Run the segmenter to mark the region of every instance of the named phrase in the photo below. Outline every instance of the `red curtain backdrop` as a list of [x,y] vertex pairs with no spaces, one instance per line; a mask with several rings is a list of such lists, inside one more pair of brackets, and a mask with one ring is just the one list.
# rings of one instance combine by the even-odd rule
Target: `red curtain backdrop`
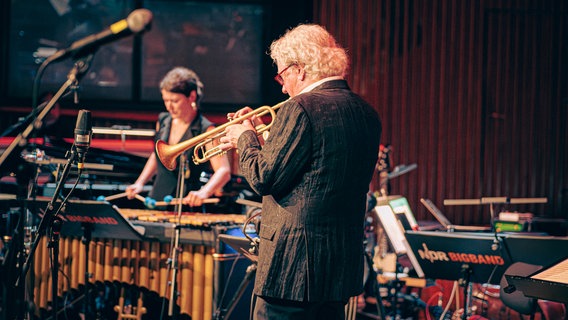
[[[382,143],[392,145],[391,160],[393,165],[417,163],[417,169],[391,180],[391,193],[407,197],[418,219],[432,219],[419,202],[420,197],[433,199],[455,224],[487,224],[490,220],[490,206],[443,206],[443,199],[479,199],[483,197],[508,197],[512,198],[547,197],[548,204],[514,205],[496,205],[495,210],[531,212],[538,216],[568,218],[568,158],[568,109],[568,51],[567,4],[561,0],[534,1],[372,0],[314,0],[314,21],[327,27],[347,49],[352,60],[352,68],[348,80],[353,90],[375,105],[382,118],[384,127]],[[374,187],[379,182],[375,176]]]

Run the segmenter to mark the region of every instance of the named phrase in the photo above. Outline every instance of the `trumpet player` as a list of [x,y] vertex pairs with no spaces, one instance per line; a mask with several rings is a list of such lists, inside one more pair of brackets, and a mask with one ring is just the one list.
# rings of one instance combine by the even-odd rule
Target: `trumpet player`
[[[161,94],[167,111],[160,114],[157,124],[155,138],[173,144],[192,138],[214,128],[213,124],[199,112],[199,103],[203,95],[203,86],[197,74],[192,70],[182,67],[175,67],[167,73],[160,83]],[[207,164],[196,165],[191,161],[187,161],[189,176],[184,184],[189,191],[185,196],[181,195],[183,204],[191,206],[199,206],[203,204],[204,199],[210,198],[230,180],[230,165],[227,155],[222,155],[209,160],[214,173],[206,184],[202,186],[199,180],[200,173],[207,168]],[[129,199],[134,198],[136,194],[142,191],[144,185],[154,177],[153,187],[148,196],[153,199],[161,200],[166,196],[175,195],[178,176],[179,164],[174,171],[169,171],[158,159],[154,151],[149,157],[145,166],[135,183],[127,187],[126,192]],[[193,149],[186,152],[191,155]]]
[[[321,25],[303,24],[290,30],[270,45],[270,55],[277,67],[275,79],[290,98],[281,106],[271,127],[270,133],[263,146],[254,129],[262,119],[254,118],[227,127],[219,145],[224,150],[238,148],[240,172],[256,192],[263,196],[258,264],[254,292],[256,298],[253,319],[344,319],[344,307],[350,297],[359,295],[363,289],[363,234],[367,192],[377,158],[381,132],[380,118],[374,108],[350,90],[345,78],[349,63],[347,53]],[[245,108],[227,116],[234,118],[250,112],[250,108]]]

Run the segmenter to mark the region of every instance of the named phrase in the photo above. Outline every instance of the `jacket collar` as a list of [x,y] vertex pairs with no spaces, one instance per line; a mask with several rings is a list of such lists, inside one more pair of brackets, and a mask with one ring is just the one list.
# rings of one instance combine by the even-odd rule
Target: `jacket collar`
[[341,80],[345,81],[344,80],[342,77],[338,76],[331,76],[333,77],[329,77],[325,78],[313,83],[305,88],[299,94],[311,91],[326,83],[332,81]]

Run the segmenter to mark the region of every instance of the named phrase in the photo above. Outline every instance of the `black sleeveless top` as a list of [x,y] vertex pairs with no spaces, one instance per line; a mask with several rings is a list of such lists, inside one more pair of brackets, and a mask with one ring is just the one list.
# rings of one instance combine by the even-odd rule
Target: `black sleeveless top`
[[[157,201],[162,201],[165,196],[170,195],[175,198],[177,196],[176,191],[181,155],[176,160],[177,164],[175,170],[170,171],[158,160],[157,173],[154,179],[153,187],[148,196]],[[202,171],[212,171],[208,162],[204,164],[195,165],[192,160],[193,152],[193,147],[184,152],[186,156],[185,188],[182,197],[186,195],[191,190],[198,190],[201,186],[199,179]],[[195,118],[180,140],[181,142],[199,135],[205,132],[208,128],[214,124],[204,117],[198,112]],[[155,137],[155,141],[160,140],[169,141],[170,129],[172,120],[171,115],[167,112],[160,113],[158,121],[159,127]]]

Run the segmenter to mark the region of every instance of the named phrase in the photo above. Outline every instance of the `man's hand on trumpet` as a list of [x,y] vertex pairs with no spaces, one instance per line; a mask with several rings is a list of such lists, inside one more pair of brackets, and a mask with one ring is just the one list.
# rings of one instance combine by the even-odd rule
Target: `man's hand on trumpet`
[[[253,109],[252,108],[247,106],[248,107],[244,107],[235,112],[227,114],[227,118],[230,122],[231,121],[253,111]],[[252,119],[256,118],[256,116],[251,118]]]
[[[223,150],[226,151],[237,148],[237,143],[240,136],[244,131],[252,130],[256,133],[255,127],[263,124],[263,120],[257,117],[258,116],[254,116],[249,119],[244,120],[242,123],[238,124],[231,125],[225,128],[224,135],[218,140],[222,143],[218,147]],[[254,110],[249,107],[245,107],[234,113],[228,113],[227,117],[229,120],[238,118]]]

